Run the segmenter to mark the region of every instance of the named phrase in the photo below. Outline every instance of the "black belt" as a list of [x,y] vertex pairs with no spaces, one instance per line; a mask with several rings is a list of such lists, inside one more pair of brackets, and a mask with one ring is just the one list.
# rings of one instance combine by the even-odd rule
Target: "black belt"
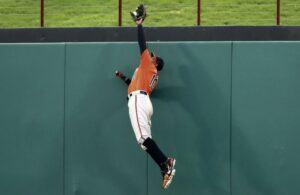
[[[141,91],[136,91],[134,94],[136,94],[136,92],[138,92],[140,94],[147,95],[147,92],[145,91],[139,90]],[[133,93],[129,93],[131,94],[128,94],[127,99],[128,101],[129,99],[133,94]]]

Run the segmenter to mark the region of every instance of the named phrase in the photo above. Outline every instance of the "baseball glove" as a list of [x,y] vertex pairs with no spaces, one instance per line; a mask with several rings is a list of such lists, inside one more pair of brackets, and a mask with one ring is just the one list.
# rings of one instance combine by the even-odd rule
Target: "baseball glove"
[[138,6],[135,11],[130,12],[131,18],[132,16],[133,21],[137,21],[141,19],[142,17],[143,21],[144,21],[147,15],[146,13],[146,9],[144,5],[142,4]]

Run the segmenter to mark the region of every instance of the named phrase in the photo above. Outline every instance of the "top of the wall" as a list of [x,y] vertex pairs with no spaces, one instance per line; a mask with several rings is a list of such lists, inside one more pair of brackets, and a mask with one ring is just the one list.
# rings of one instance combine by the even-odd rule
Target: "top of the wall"
[[[148,41],[287,41],[300,40],[300,26],[244,26],[210,27],[145,27],[146,37]],[[50,42],[127,42],[136,41],[136,27],[99,27],[97,28],[53,28],[11,29],[0,29],[0,43],[5,43]]]

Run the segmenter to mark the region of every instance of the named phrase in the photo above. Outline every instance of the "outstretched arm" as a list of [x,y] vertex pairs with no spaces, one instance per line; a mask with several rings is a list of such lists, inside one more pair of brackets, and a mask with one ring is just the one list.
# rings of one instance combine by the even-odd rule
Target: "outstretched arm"
[[115,70],[115,75],[121,79],[122,80],[128,85],[131,83],[131,79],[127,77],[121,72],[117,70],[116,72]]
[[147,47],[146,45],[146,41],[143,28],[142,23],[143,23],[143,19],[139,19],[141,20],[136,21],[138,32],[138,41],[140,49],[140,53],[142,54]]

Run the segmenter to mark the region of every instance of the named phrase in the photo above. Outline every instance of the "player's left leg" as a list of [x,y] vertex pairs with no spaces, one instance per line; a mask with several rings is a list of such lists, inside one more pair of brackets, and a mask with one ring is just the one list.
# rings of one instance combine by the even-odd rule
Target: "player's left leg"
[[174,158],[167,158],[160,149],[152,138],[147,138],[143,143],[142,145],[145,147],[147,152],[157,164],[160,168],[163,178],[162,187],[165,189],[167,189],[171,183],[176,171],[175,168],[176,159]]
[[171,158],[167,158],[165,154],[161,150],[152,138],[151,133],[151,117],[153,113],[153,109],[152,104],[149,97],[141,94],[136,94],[138,95],[132,96],[129,100],[128,104],[129,110],[129,114],[135,135],[138,142],[141,146],[152,158],[160,168],[163,178],[163,188],[167,188],[170,184],[175,173],[174,164],[175,166],[175,159]]
[[152,158],[160,168],[162,172],[166,170],[166,166],[164,164],[168,159],[163,152],[162,152],[153,139],[149,138],[147,138],[142,144],[146,149],[146,151]]

